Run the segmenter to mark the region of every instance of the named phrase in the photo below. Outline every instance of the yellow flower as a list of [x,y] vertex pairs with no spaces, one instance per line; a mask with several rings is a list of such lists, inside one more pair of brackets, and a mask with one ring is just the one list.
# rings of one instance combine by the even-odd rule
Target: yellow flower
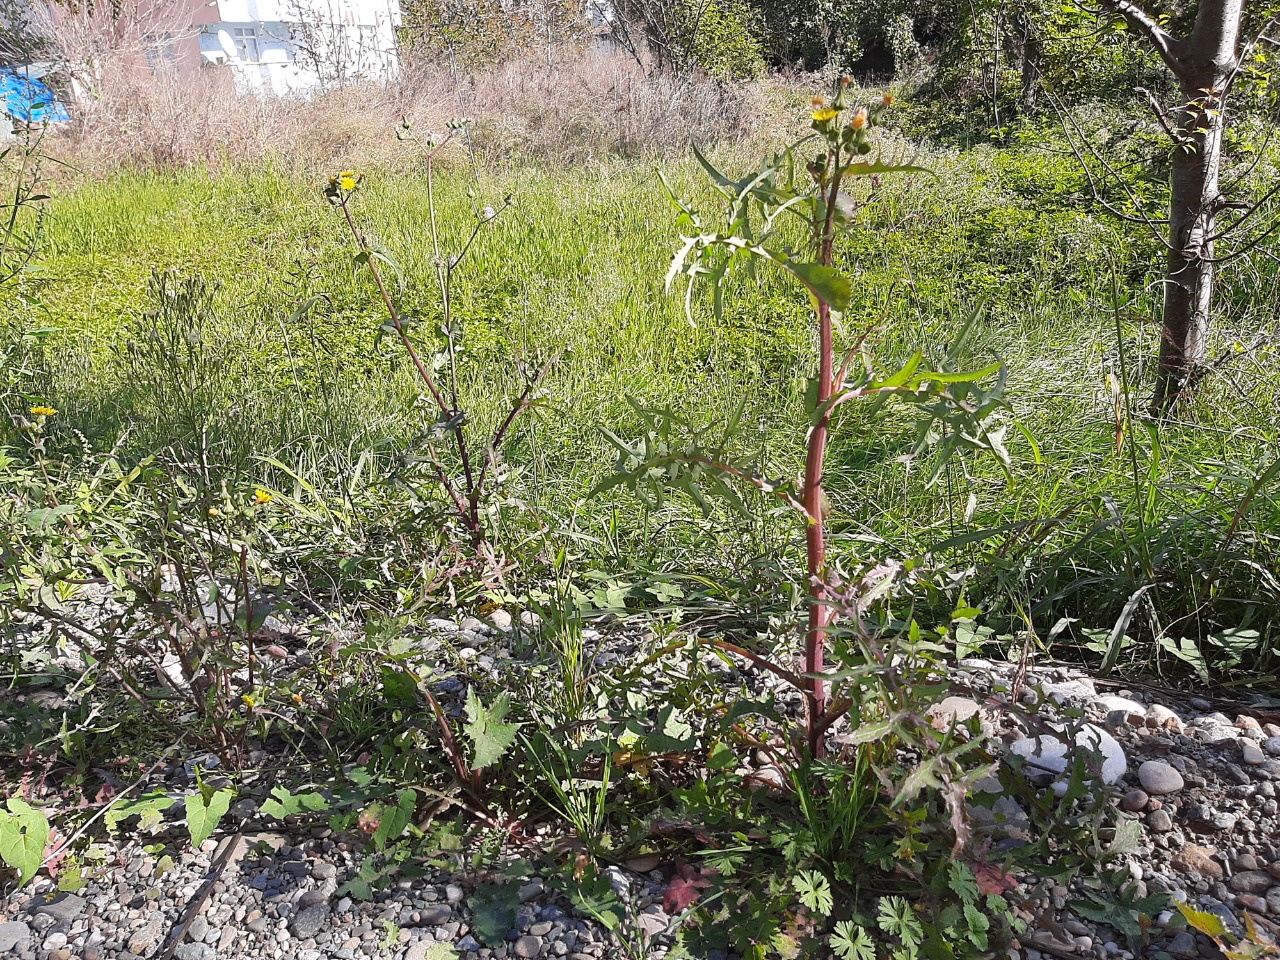
[[241,701],[248,707],[251,709],[255,706],[256,702],[254,697],[246,694],[241,697]]
[[218,508],[214,507],[210,507],[208,510],[208,516],[212,518],[216,518],[221,516],[221,512]]
[[356,188],[359,178],[355,171],[344,171],[339,174],[338,181],[339,186],[344,190],[351,191]]
[[297,704],[302,704],[304,698],[299,694],[294,693],[292,696],[293,701]]
[[885,93],[882,99],[882,106],[886,108],[893,106],[896,101],[892,93]]
[[829,121],[837,116],[838,110],[832,106],[828,98],[821,95],[814,95],[811,100],[811,106],[812,110],[811,115],[814,121],[821,123]]
[[54,416],[58,411],[53,407],[41,405],[38,405],[30,407],[29,412],[35,416]]
[[868,110],[864,107],[860,107],[854,114],[850,122],[850,126],[855,130],[860,130],[866,127],[868,120]]
[[260,488],[255,490],[254,497],[255,503],[262,505],[267,504],[273,501],[274,495],[268,491]]

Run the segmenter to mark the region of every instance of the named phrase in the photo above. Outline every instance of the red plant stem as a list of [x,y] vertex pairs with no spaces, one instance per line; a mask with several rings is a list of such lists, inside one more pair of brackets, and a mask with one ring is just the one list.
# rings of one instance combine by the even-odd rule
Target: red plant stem
[[[804,475],[803,505],[810,518],[806,530],[806,554],[810,601],[806,634],[803,672],[811,676],[806,679],[807,731],[810,752],[815,758],[824,755],[822,720],[826,709],[826,685],[819,675],[824,667],[824,654],[830,615],[825,586],[826,534],[822,482],[825,456],[830,424],[830,410],[826,407],[833,393],[834,369],[833,327],[830,304],[818,297],[819,343],[819,365],[816,404],[821,413],[809,436]],[[840,157],[834,150],[828,166],[829,184],[825,178],[820,188],[827,188],[824,216],[817,238],[820,246],[820,262],[825,266],[832,265],[834,242],[834,218],[841,177]]]

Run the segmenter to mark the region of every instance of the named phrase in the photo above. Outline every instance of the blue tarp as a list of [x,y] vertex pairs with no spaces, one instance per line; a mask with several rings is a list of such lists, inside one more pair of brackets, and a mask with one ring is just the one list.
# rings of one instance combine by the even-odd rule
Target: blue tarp
[[67,121],[69,116],[64,105],[58,102],[52,90],[40,80],[33,79],[10,68],[0,68],[0,103],[4,112],[16,120],[31,123]]

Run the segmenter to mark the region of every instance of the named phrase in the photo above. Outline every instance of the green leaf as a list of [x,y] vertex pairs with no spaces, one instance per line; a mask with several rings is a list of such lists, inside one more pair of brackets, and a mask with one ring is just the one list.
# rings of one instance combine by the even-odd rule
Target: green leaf
[[398,794],[398,803],[394,806],[387,806],[383,811],[378,828],[372,838],[376,850],[383,850],[388,843],[399,838],[411,822],[416,808],[417,798],[416,792],[411,788],[405,788]]
[[188,828],[193,848],[198,848],[212,834],[218,823],[228,810],[235,791],[229,788],[215,790],[203,784],[197,792],[187,797],[185,801]]
[[866,931],[851,921],[845,920],[837,923],[830,939],[830,945],[839,960],[875,960],[875,949],[873,941]]
[[472,931],[482,943],[492,948],[506,943],[506,934],[514,926],[519,899],[518,892],[520,884],[517,880],[501,884],[480,885],[467,901],[473,912]]
[[1227,935],[1227,930],[1222,919],[1214,913],[1194,909],[1181,902],[1176,902],[1176,906],[1190,926],[1212,938],[1218,938]]
[[834,902],[830,884],[826,876],[814,870],[801,870],[793,880],[793,886],[799,895],[801,903],[810,910],[824,917],[830,914],[834,906]]
[[0,811],[0,860],[18,872],[20,886],[29,882],[42,865],[44,851],[49,841],[50,825],[45,815],[20,799],[15,797],[7,801],[8,812]]
[[74,515],[76,511],[76,506],[69,504],[64,504],[56,507],[42,507],[30,511],[27,516],[27,523],[31,530],[41,532],[49,529],[61,518]]
[[317,792],[309,791],[295,794],[283,787],[278,786],[273,789],[271,797],[262,803],[261,811],[268,816],[283,820],[287,817],[307,812],[317,812],[327,810],[331,804],[326,798]]
[[469,721],[463,729],[473,746],[473,767],[478,770],[495,764],[513,743],[521,724],[502,723],[510,707],[510,700],[504,692],[495,699],[491,708],[486,708],[473,689],[469,687],[466,710]]
[[139,828],[145,831],[151,831],[162,822],[161,814],[176,802],[173,798],[158,790],[134,799],[127,799],[114,804],[103,816],[108,832],[114,832],[120,822],[136,815],[140,818]]
[[837,312],[842,313],[846,311],[852,295],[852,285],[850,280],[834,268],[814,263],[787,261],[776,258],[820,300]]

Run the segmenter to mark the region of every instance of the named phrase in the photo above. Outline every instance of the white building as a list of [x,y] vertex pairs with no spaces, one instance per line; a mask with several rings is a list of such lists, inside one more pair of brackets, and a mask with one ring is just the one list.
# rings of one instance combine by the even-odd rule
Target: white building
[[231,71],[240,93],[303,94],[357,80],[387,80],[398,72],[397,31],[401,21],[398,0],[184,0],[193,35],[174,39],[172,43],[156,47],[156,58],[185,70],[197,65],[223,65]]

